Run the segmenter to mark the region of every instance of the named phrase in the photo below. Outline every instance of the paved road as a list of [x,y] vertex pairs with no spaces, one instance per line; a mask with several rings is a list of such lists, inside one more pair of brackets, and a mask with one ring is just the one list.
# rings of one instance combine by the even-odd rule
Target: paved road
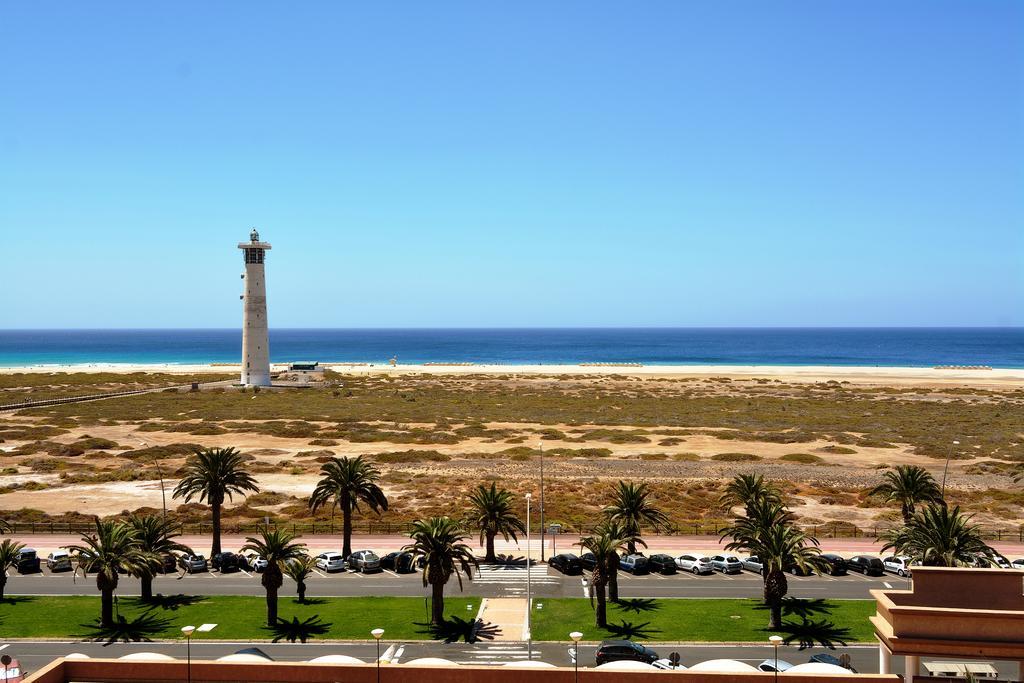
[[[390,642],[385,639],[381,646],[382,655],[399,664],[421,657],[442,657],[461,664],[498,664],[511,661],[524,661],[529,657],[561,666],[572,666],[572,648],[570,643],[534,643],[529,654],[526,643],[513,642],[464,644],[447,644],[432,642]],[[96,657],[114,658],[135,652],[157,652],[185,659],[185,643],[117,643],[111,644],[72,642],[13,642],[0,645],[29,670],[36,670],[56,658],[74,652]],[[195,639],[192,644],[192,656],[197,659],[214,659],[248,647],[258,647],[277,661],[304,661],[327,654],[346,654],[372,663],[377,651],[373,643],[318,643],[292,644],[203,642]],[[769,646],[681,645],[651,644],[658,653],[666,657],[673,651],[679,652],[684,665],[720,658],[736,659],[756,665],[773,654]],[[860,672],[877,673],[877,646],[865,645],[848,647],[830,653],[848,652],[851,656],[851,663]],[[806,662],[812,653],[825,651],[821,649],[800,651],[795,648],[782,648],[779,658],[794,663]],[[580,666],[594,666],[595,644],[583,644],[579,649]],[[894,666],[901,664],[894,659]]]
[[[661,598],[755,598],[761,597],[762,581],[760,575],[744,572],[737,575],[714,574],[698,577],[685,572],[668,576],[619,574],[620,595],[624,597]],[[526,597],[528,572],[532,594],[538,597],[585,597],[584,577],[563,575],[543,565],[535,565],[527,572],[525,565],[494,568],[482,567],[465,586],[464,594],[485,597]],[[344,572],[333,574],[315,573],[307,583],[309,596],[422,596],[426,593],[419,573],[397,575],[389,570],[374,574]],[[259,574],[240,571],[222,575],[218,572],[204,572],[179,578],[176,574],[158,576],[154,582],[154,592],[166,594],[226,595],[264,595]],[[811,598],[870,599],[869,589],[907,588],[909,580],[895,576],[873,577],[851,574],[843,577],[806,577],[788,576],[791,596]],[[94,578],[75,577],[71,572],[52,573],[45,569],[39,574],[26,575],[10,574],[6,589],[7,594],[36,595],[96,595]],[[118,595],[133,595],[139,592],[138,580],[129,577],[121,577]],[[295,585],[287,578],[281,594],[290,596]],[[453,579],[449,589],[454,596],[458,594],[457,582]]]

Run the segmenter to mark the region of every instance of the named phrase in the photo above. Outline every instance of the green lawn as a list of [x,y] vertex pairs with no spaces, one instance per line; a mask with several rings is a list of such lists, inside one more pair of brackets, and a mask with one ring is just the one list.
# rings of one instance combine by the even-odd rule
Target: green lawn
[[[445,601],[452,626],[445,634],[438,634],[425,627],[428,617],[423,597],[370,597],[316,598],[300,606],[292,596],[279,599],[280,617],[290,622],[297,617],[298,625],[273,631],[264,627],[265,603],[261,596],[170,596],[155,604],[144,605],[136,597],[122,597],[117,606],[124,623],[112,632],[101,632],[96,626],[100,605],[98,596],[19,596],[0,601],[0,638],[77,638],[158,639],[179,638],[182,625],[219,624],[215,631],[195,637],[229,640],[316,639],[369,639],[372,628],[384,628],[388,639],[417,640],[448,637],[465,638],[466,622],[476,616],[481,598],[452,596]],[[765,641],[769,633],[766,626],[768,616],[758,600],[734,599],[634,599],[609,604],[608,619],[611,628],[599,632],[594,626],[594,615],[588,600],[580,598],[541,599],[534,600],[533,633],[534,640],[567,640],[569,631],[582,630],[587,641],[626,636],[647,641],[697,641],[718,642]],[[875,611],[875,601],[869,600],[815,602],[819,611],[812,619],[829,621],[840,629],[848,629],[842,639],[850,642],[871,640],[873,631],[867,619]]]
[[[771,633],[767,628],[768,614],[759,600],[739,599],[630,599],[608,605],[607,620],[610,628],[599,631],[595,625],[594,612],[588,600],[581,598],[561,598],[557,599],[535,599],[532,630],[535,640],[568,640],[568,633],[577,629],[583,633],[585,640],[625,637],[650,641],[764,642]],[[849,642],[871,640],[874,632],[867,618],[875,613],[876,603],[872,600],[815,601],[811,606],[821,610],[810,618],[817,622],[827,621],[842,629],[848,629],[843,638]],[[800,622],[800,617],[786,615],[785,620]]]
[[[311,625],[274,632],[265,627],[265,599],[261,596],[170,596],[159,605],[143,605],[136,597],[121,597],[118,604],[119,614],[127,622],[114,633],[101,633],[96,626],[100,610],[99,596],[17,596],[0,601],[0,638],[60,637],[83,638],[110,637],[179,638],[181,626],[215,622],[219,626],[210,633],[195,636],[216,639],[272,639],[281,635],[307,636],[311,639],[371,639],[370,630],[383,627],[389,639],[429,639],[434,637],[424,625],[429,619],[424,598],[407,597],[311,598],[306,605],[299,605],[292,596],[279,598],[279,617],[290,621],[296,616],[300,622],[318,616]],[[465,620],[475,617],[479,608],[480,598],[451,596],[445,603],[449,615]]]

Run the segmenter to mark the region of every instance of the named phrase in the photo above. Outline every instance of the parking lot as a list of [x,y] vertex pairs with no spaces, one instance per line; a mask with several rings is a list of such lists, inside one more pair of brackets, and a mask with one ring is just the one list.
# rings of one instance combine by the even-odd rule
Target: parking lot
[[[759,575],[746,571],[733,575],[714,574],[698,576],[689,573],[632,575],[619,572],[619,589],[621,597],[663,598],[761,597],[762,581]],[[528,583],[532,595],[540,597],[585,597],[589,571],[582,576],[566,576],[544,565],[536,564],[527,570],[524,561],[517,564],[492,566],[484,565],[474,572],[473,580],[465,583],[464,594],[485,597],[525,597]],[[310,596],[420,596],[426,593],[419,572],[400,574],[387,570],[366,574],[347,571],[328,574],[317,569],[306,582]],[[233,595],[263,595],[259,574],[249,570],[239,570],[223,574],[217,571],[158,575],[154,581],[154,591],[163,594]],[[867,577],[856,573],[843,576],[787,576],[792,596],[814,598],[869,599],[869,589],[890,589],[908,585],[909,579],[895,576]],[[23,575],[10,572],[6,591],[10,594],[64,595],[97,593],[94,578],[68,572],[51,573],[44,565],[40,573]],[[121,577],[118,594],[129,595],[139,592],[138,580],[129,577]],[[281,592],[287,596],[295,587],[287,577]],[[449,590],[457,593],[457,583],[453,577]]]

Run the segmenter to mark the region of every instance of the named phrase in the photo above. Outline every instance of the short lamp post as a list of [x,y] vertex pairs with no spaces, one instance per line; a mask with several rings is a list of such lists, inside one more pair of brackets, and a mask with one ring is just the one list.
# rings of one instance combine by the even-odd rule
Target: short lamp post
[[574,663],[574,679],[575,683],[578,683],[578,662],[579,650],[578,652],[579,642],[583,636],[582,632],[575,631],[568,634],[574,643],[573,657]]
[[527,521],[526,527],[527,573],[526,581],[527,587],[526,634],[528,654],[528,660],[532,660],[532,634],[531,613],[532,609],[531,602],[531,563],[530,520],[532,493],[525,493]]
[[376,677],[377,683],[380,683],[380,642],[385,630],[377,627],[371,631],[371,635],[374,637],[376,644],[376,650],[377,654],[376,659]]
[[777,683],[778,679],[779,664],[778,655],[778,646],[783,643],[783,638],[777,635],[769,636],[769,641],[772,645],[774,649],[774,660],[773,664],[774,674],[774,679]]
[[181,631],[186,639],[187,657],[187,679],[188,683],[191,683],[191,665],[190,646],[191,638],[197,628],[194,626],[188,625],[181,628]]

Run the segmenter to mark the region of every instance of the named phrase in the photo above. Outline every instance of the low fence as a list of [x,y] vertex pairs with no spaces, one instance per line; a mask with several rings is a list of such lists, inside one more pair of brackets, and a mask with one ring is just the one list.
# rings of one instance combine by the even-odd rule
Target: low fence
[[[804,531],[821,540],[845,538],[874,540],[891,527],[884,526],[856,527],[846,524],[823,524],[802,526]],[[95,528],[92,522],[30,522],[12,521],[7,523],[11,529],[10,534],[78,534],[94,532]],[[297,536],[342,534],[341,520],[334,521],[298,522],[270,521],[270,527],[287,530]],[[726,522],[693,522],[673,525],[650,534],[661,536],[721,536]],[[412,522],[374,521],[353,524],[353,535],[408,535],[412,529]],[[982,528],[983,537],[988,541],[1024,542],[1024,525],[1016,527],[994,528]],[[236,523],[226,520],[220,529],[224,535],[253,535],[265,526],[263,522]],[[179,523],[178,530],[181,535],[212,535],[212,526],[209,522]],[[594,532],[594,527],[579,527],[563,524],[558,535],[568,537],[582,537]],[[541,529],[536,524],[530,532],[539,538]]]

